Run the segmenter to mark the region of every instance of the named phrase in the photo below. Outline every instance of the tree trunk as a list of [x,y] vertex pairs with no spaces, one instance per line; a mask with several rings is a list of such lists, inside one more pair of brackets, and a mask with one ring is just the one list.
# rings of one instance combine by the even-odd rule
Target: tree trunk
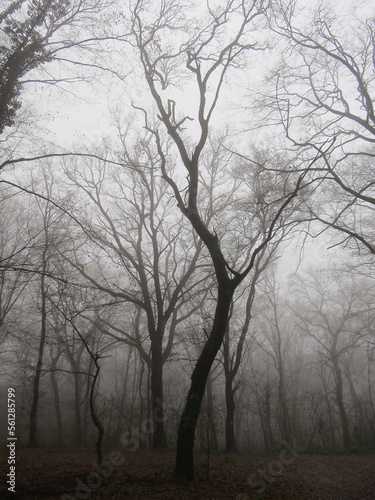
[[[37,423],[39,400],[39,391],[41,374],[43,361],[43,357],[46,335],[46,301],[45,278],[44,274],[41,274],[41,333],[39,345],[38,358],[33,387],[33,399],[30,414],[29,447],[38,447],[37,438]],[[43,254],[43,258],[44,270],[45,268],[45,257],[46,249]]]
[[208,423],[210,431],[210,435],[209,444],[211,450],[215,452],[218,450],[218,446],[216,429],[214,415],[215,412],[214,399],[212,388],[212,382],[211,371],[210,371],[207,382],[207,399]]
[[[274,450],[275,446],[274,434],[273,434],[271,418],[271,387],[269,381],[264,388],[264,394],[265,402],[264,400],[265,420],[265,431],[267,435],[268,450]],[[266,449],[267,451],[267,446]]]
[[218,299],[215,313],[215,317],[211,333],[197,361],[191,377],[191,383],[182,415],[180,421],[178,430],[176,460],[174,476],[180,478],[191,480],[194,478],[194,467],[193,452],[195,436],[195,430],[200,411],[202,401],[209,372],[222,343],[227,326],[231,301],[235,288],[228,283],[221,283],[218,288]]
[[286,398],[285,391],[284,372],[283,363],[279,367],[279,379],[278,392],[281,409],[281,427],[282,439],[288,442],[288,443],[292,443],[292,439],[290,427],[290,420],[288,408]]
[[375,442],[375,407],[372,394],[372,381],[371,364],[373,360],[374,352],[375,348],[371,348],[371,352],[368,345],[367,350],[368,361],[367,368],[367,380],[368,386],[367,388],[369,397],[370,409],[368,417],[367,416],[368,423],[371,429],[372,434],[372,438]]
[[348,365],[347,373],[347,377],[350,391],[354,409],[357,414],[356,437],[357,435],[358,444],[361,446],[366,442],[368,433],[367,428],[365,415],[363,407],[361,400],[356,391],[353,383],[352,378],[350,371],[350,367]]
[[121,391],[120,402],[117,414],[117,423],[113,438],[113,446],[118,448],[123,430],[123,415],[125,411],[125,403],[127,394],[129,373],[133,348],[129,346],[129,352],[126,365],[124,377],[124,381],[121,387]]
[[330,398],[326,380],[325,379],[324,369],[322,363],[321,366],[321,374],[324,391],[325,400],[327,405],[328,418],[329,418],[330,431],[332,446],[335,450],[337,448],[335,434],[335,427],[332,413],[331,404],[331,398]]
[[99,468],[99,472],[102,476],[102,442],[104,433],[104,429],[103,424],[98,415],[95,407],[96,391],[96,384],[99,378],[100,368],[96,357],[95,359],[95,368],[96,370],[92,382],[90,389],[90,395],[89,400],[90,412],[91,418],[97,430],[96,450],[97,454],[97,460]]
[[348,451],[350,448],[350,437],[348,420],[343,398],[343,382],[342,377],[341,370],[338,363],[337,357],[333,357],[333,363],[336,385],[336,402],[339,410],[339,414],[342,428],[343,440],[343,445],[345,450]]
[[229,373],[226,377],[225,389],[226,407],[226,417],[225,430],[226,444],[225,451],[230,452],[237,451],[235,436],[234,428],[235,406],[234,395],[234,391],[232,385],[233,380]]
[[51,372],[50,376],[52,388],[53,390],[55,411],[57,427],[57,438],[59,447],[64,447],[62,417],[60,403],[59,389],[55,371],[57,366],[57,363],[61,355],[62,351],[58,351],[57,355],[52,359],[51,368]]
[[152,407],[153,433],[153,437],[152,444],[153,448],[167,448],[167,439],[164,427],[163,389],[163,367],[161,335],[157,331],[152,341],[152,345],[151,347],[152,353],[151,388]]
[[79,369],[78,365],[74,364],[74,371],[75,369],[74,378],[74,399],[75,397],[74,405],[76,421],[75,436],[75,444],[78,446],[82,446],[83,442],[82,422],[81,411],[81,390],[80,375],[75,371]]

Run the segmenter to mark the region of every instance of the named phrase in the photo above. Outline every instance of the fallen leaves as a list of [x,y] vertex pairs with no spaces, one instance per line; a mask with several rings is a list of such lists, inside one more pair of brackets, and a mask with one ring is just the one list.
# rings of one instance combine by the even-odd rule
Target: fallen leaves
[[[19,448],[17,452],[16,485],[18,496],[26,499],[108,499],[193,500],[226,500],[230,499],[241,500],[366,500],[375,499],[375,455],[299,455],[293,463],[287,464],[281,469],[275,468],[275,457],[255,458],[247,455],[233,454],[215,454],[210,457],[209,479],[207,479],[207,463],[205,454],[197,454],[195,458],[196,480],[188,483],[171,478],[174,465],[174,452],[145,450],[121,455],[121,460],[110,462],[112,456],[110,452],[104,454],[104,461],[107,465],[104,470],[105,480],[98,476],[94,451],[78,449],[37,449]],[[252,488],[249,479],[252,475],[262,479],[263,489]],[[4,480],[0,488],[0,497],[13,498],[15,494],[8,494]],[[6,477],[6,456],[2,455],[2,478]]]

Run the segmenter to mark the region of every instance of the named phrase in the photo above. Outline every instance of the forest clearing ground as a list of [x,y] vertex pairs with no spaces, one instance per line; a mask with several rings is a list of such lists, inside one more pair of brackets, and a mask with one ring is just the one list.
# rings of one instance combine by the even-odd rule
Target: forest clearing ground
[[[5,447],[1,446],[1,480],[0,498],[49,499],[130,499],[197,500],[201,499],[270,500],[375,500],[375,454],[331,455],[291,455],[281,464],[280,455],[261,457],[237,454],[214,454],[210,456],[210,476],[207,481],[207,455],[199,452],[195,458],[196,480],[190,483],[171,479],[175,457],[174,452],[142,450],[115,455],[107,451],[104,455],[104,462],[111,463],[104,472],[108,477],[104,484],[98,489],[94,452],[90,450],[74,449],[38,449],[18,448],[16,466],[17,494],[7,493],[6,476],[8,470]],[[258,481],[263,482],[263,491],[252,488]]]

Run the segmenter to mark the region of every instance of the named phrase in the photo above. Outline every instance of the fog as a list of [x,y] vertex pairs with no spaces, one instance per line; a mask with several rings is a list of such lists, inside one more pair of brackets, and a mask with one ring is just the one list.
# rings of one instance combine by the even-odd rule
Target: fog
[[375,449],[374,227],[374,140],[373,73],[374,51],[373,8],[370,2],[345,2],[345,10],[298,1],[206,3],[167,1],[112,2],[85,0],[69,2],[18,2],[0,7],[0,147],[0,318],[1,402],[0,441],[16,440],[18,449],[90,450],[95,454],[102,479],[103,454],[115,450],[123,453],[171,450],[175,457],[174,478],[195,479],[194,454],[274,454],[283,449],[297,449],[306,454],[372,453]]

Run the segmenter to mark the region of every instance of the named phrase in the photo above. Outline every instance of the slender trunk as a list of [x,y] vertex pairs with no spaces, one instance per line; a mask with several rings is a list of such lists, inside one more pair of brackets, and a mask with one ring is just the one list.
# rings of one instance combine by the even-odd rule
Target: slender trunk
[[[227,328],[225,334],[223,348],[224,369],[225,377],[225,394],[226,410],[225,433],[225,439],[226,443],[225,450],[227,452],[237,451],[234,429],[235,406],[234,395],[235,390],[233,387],[233,382],[237,369],[233,364],[233,357],[231,357],[229,348],[230,344],[229,333],[229,328]],[[238,343],[241,344],[241,338]],[[237,351],[237,357],[238,355],[238,349]]]
[[151,390],[152,405],[153,435],[152,444],[153,448],[167,448],[167,439],[164,426],[163,390],[163,367],[161,335],[157,332],[156,332],[152,342],[151,350],[152,350]]
[[[141,440],[141,442],[145,443],[150,449],[152,446],[154,431],[154,423],[151,417],[152,399],[151,383],[152,371],[150,365],[147,365],[147,387],[146,396],[147,394],[146,401],[146,418],[147,426],[142,420],[140,423],[140,437],[146,431],[147,439]],[[148,427],[151,420],[152,422],[152,428]]]
[[225,451],[230,452],[237,451],[234,428],[235,406],[234,395],[234,391],[232,386],[233,380],[229,373],[226,375],[225,388],[226,410],[225,437],[226,437],[226,444]]
[[225,426],[226,442],[226,451],[237,451],[235,428],[235,402],[234,395],[239,386],[233,388],[233,383],[238,371],[242,357],[243,349],[251,318],[251,312],[256,290],[255,286],[260,274],[260,270],[257,263],[254,275],[251,282],[250,291],[247,300],[245,318],[235,353],[231,356],[229,346],[230,346],[229,331],[229,327],[225,333],[224,350],[225,387],[226,409],[226,422]]
[[208,420],[210,432],[210,437],[209,444],[213,451],[218,451],[218,446],[217,437],[215,424],[214,413],[215,412],[213,392],[212,391],[212,381],[211,372],[209,373],[207,384],[207,400]]
[[[142,392],[142,383],[144,371],[144,362],[141,357],[136,355],[135,357],[133,373],[133,381],[131,389],[131,403],[129,406],[129,415],[127,423],[128,429],[128,436],[130,439],[133,438],[134,430],[136,430],[136,427],[139,422],[136,422],[135,416],[136,412],[136,403],[139,393],[140,409],[140,418],[142,421],[143,412],[143,408],[144,404]],[[139,369],[138,365],[140,361],[141,366]],[[139,435],[140,430],[139,429],[138,434]]]
[[375,407],[372,394],[372,383],[371,364],[373,360],[373,357],[374,349],[372,348],[370,353],[370,349],[368,346],[367,356],[368,354],[367,374],[368,390],[370,406],[370,414],[367,419],[372,432],[372,436],[374,441],[375,441]]
[[262,430],[264,446],[265,452],[269,451],[270,447],[270,437],[268,416],[267,407],[267,394],[269,394],[269,386],[267,383],[263,389],[264,395],[259,393],[259,386],[255,379],[254,371],[252,369],[252,377],[255,382],[254,385],[254,391]]
[[[142,428],[144,409],[145,403],[144,405],[143,386],[143,379],[145,371],[145,363],[141,356],[140,358],[141,368],[140,367],[138,383],[139,397],[140,404],[139,409],[138,434],[141,438],[143,433]],[[148,381],[149,377],[147,375],[147,390],[146,394],[148,395]],[[135,399],[133,399],[133,410],[134,406]],[[132,420],[134,415],[132,411]],[[142,444],[142,440],[140,440],[140,444]],[[146,416],[147,414],[147,407],[146,409]],[[148,397],[147,398],[147,404],[148,402]],[[135,429],[135,423],[134,426]],[[135,376],[134,379],[135,381]]]
[[62,415],[61,411],[59,389],[55,371],[57,366],[57,363],[61,355],[62,351],[59,351],[56,356],[52,360],[51,367],[51,371],[50,378],[53,391],[54,399],[54,403],[56,419],[57,429],[57,438],[59,447],[64,447],[63,432]]
[[88,395],[90,390],[90,381],[88,376],[87,378],[85,392],[84,400],[83,415],[81,420],[82,432],[82,446],[89,446],[91,439],[89,436],[90,420],[90,403]]
[[219,349],[222,343],[227,326],[231,300],[234,292],[234,287],[227,283],[220,283],[218,289],[218,300],[216,308],[215,317],[211,333],[197,361],[191,377],[191,383],[186,402],[180,421],[178,433],[175,471],[174,476],[190,480],[194,479],[194,465],[193,452],[195,436],[195,430],[200,411],[202,401],[209,372]]
[[[235,423],[234,427],[235,431],[235,439],[236,443],[241,443],[242,441],[243,431],[242,427],[243,419],[243,392],[242,390],[237,399],[237,404],[235,414]],[[241,451],[241,447],[240,445],[240,449]]]
[[131,346],[129,349],[129,354],[127,360],[124,377],[124,381],[122,385],[121,390],[120,404],[118,410],[117,422],[116,429],[114,433],[113,442],[113,446],[118,447],[120,442],[123,426],[123,417],[125,410],[125,402],[127,393],[129,372],[131,362],[132,352],[133,350]]
[[325,438],[323,432],[322,433],[323,429],[321,422],[319,422],[318,425],[318,431],[323,445],[324,449],[327,449],[327,446]]
[[[78,373],[74,373],[74,396],[75,398],[74,403],[75,415],[76,419],[75,440],[75,444],[82,447],[83,439],[82,427],[81,408],[81,391],[80,376]],[[78,366],[75,363],[73,368],[75,372],[78,370]]]
[[292,442],[290,430],[290,420],[285,393],[285,388],[284,373],[283,364],[281,364],[279,368],[279,383],[278,390],[279,398],[281,409],[281,423],[282,439],[287,441],[288,443]]
[[127,385],[125,381],[124,387],[122,389],[120,403],[117,414],[117,423],[115,433],[114,431],[113,444],[116,448],[117,447],[120,441],[122,433],[123,425],[122,421],[123,417],[123,414],[125,410],[125,402],[127,389]]
[[[41,274],[41,333],[39,345],[38,358],[33,386],[33,399],[30,414],[29,447],[38,447],[37,438],[37,424],[39,400],[40,394],[39,390],[43,360],[44,349],[46,336],[46,326],[47,321],[46,314],[46,301],[45,278],[44,274]],[[45,251],[43,255],[44,269],[45,267]]]
[[335,427],[332,414],[331,404],[331,400],[328,391],[327,384],[325,379],[323,366],[321,366],[321,372],[322,380],[324,391],[325,398],[327,406],[327,409],[330,427],[330,432],[331,436],[332,446],[335,450],[337,448],[336,444],[335,433]]
[[104,428],[102,422],[99,417],[95,408],[96,390],[96,385],[99,378],[100,370],[100,366],[95,358],[95,373],[91,384],[89,402],[90,412],[91,418],[97,430],[96,450],[97,454],[97,460],[99,468],[99,473],[102,474],[102,443],[104,432]]
[[336,385],[336,402],[339,410],[339,414],[342,428],[343,440],[343,445],[345,450],[350,450],[350,437],[348,420],[343,398],[343,382],[342,377],[341,370],[338,363],[337,357],[333,357],[333,363]]
[[273,433],[271,419],[271,390],[270,385],[271,384],[267,383],[264,389],[265,395],[265,410],[266,426],[266,430],[268,437],[268,442],[271,449],[275,449],[275,445]]
[[357,432],[357,437],[359,445],[363,445],[366,440],[367,435],[366,420],[364,411],[362,403],[355,389],[352,379],[349,366],[347,372],[347,377],[350,391],[353,404],[355,409],[358,414],[358,419],[356,428]]

